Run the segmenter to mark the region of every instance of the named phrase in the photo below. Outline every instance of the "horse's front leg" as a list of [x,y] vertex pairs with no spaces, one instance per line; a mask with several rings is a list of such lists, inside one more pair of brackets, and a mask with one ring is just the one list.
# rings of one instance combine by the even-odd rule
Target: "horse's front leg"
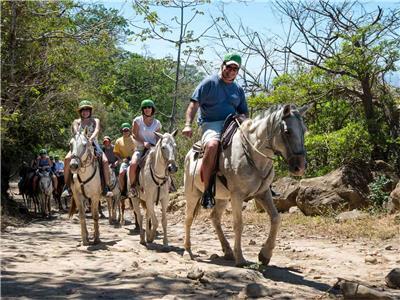
[[74,196],[71,201],[75,201],[77,207],[79,212],[80,223],[81,227],[81,232],[82,244],[85,246],[89,245],[88,230],[87,232],[86,222],[86,218],[84,202],[83,196],[79,195],[80,196]]
[[216,232],[221,244],[225,259],[232,260],[234,260],[234,257],[233,252],[230,245],[223,232],[221,225],[221,219],[222,215],[225,210],[227,204],[227,200],[225,200],[219,199],[221,200],[216,200],[216,204],[212,211],[211,216],[212,222],[216,231]]
[[97,244],[101,242],[100,240],[99,225],[99,199],[95,199],[97,200],[93,200],[92,203],[91,207],[92,215],[94,222],[94,244]]
[[166,190],[164,195],[161,200],[162,219],[163,235],[163,245],[166,246],[168,245],[167,225],[167,220],[166,211],[169,200],[168,190]]
[[109,224],[112,225],[113,223],[113,213],[112,209],[113,211],[112,205],[113,207],[113,197],[106,197],[107,202],[107,206],[108,214]]
[[156,234],[156,230],[158,226],[158,221],[154,210],[155,202],[152,198],[151,201],[146,201],[146,207],[147,205],[146,214],[147,218],[146,219],[147,222],[146,227],[146,241],[150,243],[154,241]]
[[258,257],[260,262],[264,265],[268,265],[272,256],[273,250],[275,248],[275,244],[278,231],[281,222],[281,218],[273,202],[273,201],[270,189],[264,194],[264,197],[256,197],[255,199],[268,213],[270,217],[270,221],[271,223],[269,235],[267,241],[263,245],[259,253]]
[[[128,198],[133,207],[134,215],[136,215],[136,220],[139,226],[140,236],[140,242],[143,246],[144,245],[146,244],[145,237],[145,230],[144,232],[142,221],[143,223],[143,219],[140,208],[140,199],[137,197],[136,197],[132,199]],[[124,213],[122,213],[122,219],[124,223]],[[122,212],[124,212],[125,206],[125,204],[122,209]]]
[[243,256],[241,246],[241,240],[243,228],[242,213],[242,208],[243,202],[242,198],[236,197],[232,197],[231,203],[232,207],[233,222],[233,226],[235,237],[234,250],[235,260],[236,266],[240,267],[246,265],[247,263]]

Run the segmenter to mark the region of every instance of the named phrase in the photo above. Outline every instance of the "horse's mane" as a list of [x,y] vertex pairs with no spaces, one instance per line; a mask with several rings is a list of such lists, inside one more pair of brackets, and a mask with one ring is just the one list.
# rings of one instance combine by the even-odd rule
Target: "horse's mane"
[[[263,110],[254,117],[247,125],[248,126],[250,131],[251,131],[255,130],[259,125],[261,121],[262,123],[266,119],[272,132],[274,132],[277,127],[282,119],[283,113],[284,104],[275,104],[268,108]],[[297,109],[296,105],[291,104],[291,112],[297,116],[301,116]]]

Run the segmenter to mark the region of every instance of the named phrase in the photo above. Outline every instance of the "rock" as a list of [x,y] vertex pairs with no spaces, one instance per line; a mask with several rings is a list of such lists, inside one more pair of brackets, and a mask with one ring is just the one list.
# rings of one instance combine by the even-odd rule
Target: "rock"
[[391,245],[386,245],[384,249],[387,250],[393,250],[393,246]]
[[256,242],[255,241],[251,239],[249,242],[249,245],[256,245]]
[[194,268],[188,272],[187,277],[188,278],[192,280],[197,280],[201,279],[204,275],[204,271],[200,270],[202,269],[196,268]]
[[366,263],[375,264],[377,263],[377,258],[373,256],[369,255],[368,254],[365,258],[365,261]]
[[393,288],[399,289],[400,287],[400,268],[395,268],[391,270],[385,278],[385,281],[388,287]]
[[301,211],[297,206],[293,206],[289,208],[289,213],[292,214],[297,213],[301,213]]
[[283,177],[274,182],[273,187],[274,191],[281,193],[279,196],[273,197],[274,204],[279,212],[288,212],[290,208],[296,206],[296,198],[298,193],[299,187],[299,181],[294,179],[290,177]]
[[394,212],[400,211],[400,182],[398,182],[394,190],[390,193],[388,201],[384,203],[384,208],[388,210],[389,213],[396,213]]
[[339,213],[335,218],[335,219],[337,222],[341,222],[349,220],[357,220],[362,219],[368,217],[368,214],[360,211],[356,209],[353,209],[355,210]]
[[280,291],[276,289],[268,288],[260,284],[256,283],[249,283],[251,284],[247,284],[245,288],[239,293],[239,299],[255,298],[266,297],[268,296],[271,297],[280,293]]
[[339,283],[338,283],[343,294],[344,299],[363,299],[368,300],[366,299],[383,300],[390,300],[393,298],[384,292],[376,290],[358,282],[349,281],[344,279],[339,279]]
[[373,179],[372,174],[367,165],[362,165],[362,163],[350,164],[340,168],[324,176],[306,179],[301,180],[296,200],[297,205],[305,215],[318,215],[330,212],[333,210],[346,211],[366,207],[368,204],[368,199],[369,189],[368,185]]

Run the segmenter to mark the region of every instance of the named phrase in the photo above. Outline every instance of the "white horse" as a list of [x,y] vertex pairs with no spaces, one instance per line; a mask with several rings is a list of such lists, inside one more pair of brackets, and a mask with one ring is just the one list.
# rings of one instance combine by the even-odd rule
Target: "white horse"
[[50,217],[51,215],[51,200],[53,189],[52,179],[50,175],[50,171],[48,170],[41,170],[38,175],[39,177],[39,183],[38,181],[39,188],[39,203],[41,210],[42,215]]
[[[121,199],[121,194],[117,176],[115,174],[114,169],[113,171],[110,167],[110,188],[114,196],[110,197],[106,197],[107,199],[107,204],[109,219],[109,223],[110,225],[116,223],[116,222],[121,223],[121,207],[120,203]],[[118,211],[118,221],[117,218],[117,209]]]
[[[304,143],[304,134],[306,130],[301,116],[305,113],[308,107],[303,107],[297,110],[294,106],[286,105],[284,106],[274,106],[256,118],[244,121],[234,135],[231,144],[226,149],[221,151],[218,162],[218,173],[216,185],[216,203],[211,213],[211,218],[222,247],[226,259],[234,259],[237,266],[242,266],[248,263],[243,256],[241,246],[241,239],[243,227],[242,214],[243,201],[253,198],[268,212],[271,222],[269,237],[263,245],[258,257],[265,266],[269,263],[275,244],[276,237],[280,223],[280,217],[273,203],[270,187],[274,177],[273,160],[274,154],[280,153],[288,163],[290,172],[295,175],[300,176],[304,173],[306,166]],[[195,153],[192,149],[186,154],[184,184],[186,199],[185,239],[184,248],[193,260],[194,258],[191,248],[190,231],[193,220],[199,209],[201,196],[204,189],[200,177],[201,158],[196,162]],[[221,229],[221,217],[229,200],[231,200],[233,225],[235,235],[234,252]],[[227,187],[221,182],[222,177],[226,179]]]
[[81,228],[82,245],[89,245],[88,231],[87,231],[85,215],[85,200],[91,200],[91,211],[94,222],[94,243],[100,243],[99,222],[99,210],[98,210],[100,198],[102,193],[99,162],[94,153],[94,148],[87,135],[87,130],[85,130],[81,133],[77,133],[70,141],[71,149],[71,158],[70,167],[72,175],[71,187],[74,201],[72,201],[69,213],[70,217],[75,213],[76,207],[78,208]]
[[[140,201],[144,201],[146,212],[146,241],[150,243],[154,241],[156,230],[158,226],[158,222],[155,211],[155,207],[160,201],[162,211],[163,241],[163,245],[168,245],[166,211],[169,199],[170,174],[175,173],[177,170],[175,159],[176,155],[176,143],[174,138],[178,130],[175,130],[172,134],[168,133],[162,134],[155,132],[159,139],[155,147],[149,150],[144,167],[140,170],[139,177],[139,187],[138,196],[132,199],[133,208],[136,214],[140,232],[140,243],[145,245],[145,234],[142,225],[142,216],[140,210]],[[130,174],[128,169],[127,174]]]

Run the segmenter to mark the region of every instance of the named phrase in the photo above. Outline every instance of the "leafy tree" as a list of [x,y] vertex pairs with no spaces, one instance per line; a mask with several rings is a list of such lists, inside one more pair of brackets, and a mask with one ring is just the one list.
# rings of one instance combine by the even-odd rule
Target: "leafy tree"
[[[275,3],[279,11],[290,19],[292,24],[296,29],[292,34],[291,43],[285,47],[287,53],[291,54],[299,61],[319,69],[335,77],[335,90],[340,92],[353,105],[362,107],[365,122],[373,148],[372,159],[381,158],[387,159],[394,153],[388,153],[386,145],[387,137],[385,130],[389,129],[392,142],[397,141],[400,136],[400,121],[393,99],[386,99],[384,91],[389,90],[384,78],[387,74],[397,69],[396,65],[400,59],[400,41],[398,28],[400,27],[400,9],[389,10],[385,13],[379,6],[375,11],[367,12],[362,4],[356,1],[332,2],[325,0],[317,1],[280,1]],[[305,53],[300,50],[300,43],[310,50]],[[398,146],[394,156],[400,157]],[[398,158],[397,163],[398,169],[400,169],[400,161]]]
[[[212,23],[196,35],[194,31],[190,29],[191,24],[195,21],[197,17],[205,14],[197,8],[210,1],[206,0],[192,0],[152,1],[134,0],[134,7],[137,13],[143,16],[143,20],[147,27],[144,27],[135,25],[139,31],[138,36],[141,40],[152,39],[162,40],[173,44],[177,49],[177,57],[175,63],[175,71],[164,74],[174,82],[174,91],[169,119],[170,123],[169,128],[169,132],[176,124],[176,115],[178,111],[178,101],[180,93],[180,86],[182,81],[186,76],[186,68],[191,55],[204,52],[202,47],[191,47],[190,44],[198,42],[215,24]],[[157,7],[161,7],[178,12],[171,20],[173,25],[169,22],[164,21],[154,9]],[[187,48],[183,49],[186,44]],[[182,58],[186,55],[186,59]]]
[[79,97],[92,97],[96,99],[95,87],[104,85],[98,82],[90,82],[92,73],[84,66],[86,62],[101,62],[115,52],[117,38],[127,33],[125,29],[128,24],[113,10],[107,10],[103,6],[79,4],[68,1],[1,1],[2,19],[2,41],[1,45],[2,75],[1,105],[2,115],[1,133],[2,145],[1,151],[2,161],[2,196],[7,190],[9,176],[14,165],[21,163],[21,159],[31,159],[34,152],[43,147],[52,149],[64,146],[69,135],[69,127],[75,115],[75,108]]

